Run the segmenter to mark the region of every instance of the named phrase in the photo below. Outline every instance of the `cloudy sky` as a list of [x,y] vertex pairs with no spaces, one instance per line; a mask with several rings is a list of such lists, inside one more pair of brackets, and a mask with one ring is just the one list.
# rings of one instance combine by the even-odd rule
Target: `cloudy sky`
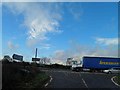
[[76,2],[78,3],[73,2],[69,3],[61,2],[48,2],[44,3],[40,2],[32,3],[34,2],[25,3],[27,2],[19,3],[9,3],[11,2],[5,3],[6,2],[2,3],[2,55],[8,55],[12,56],[14,53],[23,55],[25,61],[31,61],[31,58],[34,57],[35,49],[37,46],[38,50],[38,57],[50,57],[52,63],[65,63],[66,59],[69,57],[78,57],[80,58],[87,55],[98,56],[112,56],[117,57],[118,53],[118,3],[114,2],[110,3],[110,2],[105,3],[95,2],[97,3],[89,2]]

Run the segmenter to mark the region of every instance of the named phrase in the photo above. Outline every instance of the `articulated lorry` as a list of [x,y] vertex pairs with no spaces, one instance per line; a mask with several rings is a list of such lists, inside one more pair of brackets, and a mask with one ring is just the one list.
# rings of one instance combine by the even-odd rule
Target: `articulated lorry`
[[82,58],[82,63],[79,65],[74,65],[72,66],[72,70],[79,71],[86,69],[89,69],[91,71],[102,71],[106,69],[109,69],[115,67],[120,67],[120,58],[106,57],[92,57],[86,56]]

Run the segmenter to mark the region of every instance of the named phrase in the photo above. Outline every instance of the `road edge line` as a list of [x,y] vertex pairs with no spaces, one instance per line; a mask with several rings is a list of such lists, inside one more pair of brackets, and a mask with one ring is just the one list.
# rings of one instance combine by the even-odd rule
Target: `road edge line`
[[46,87],[47,87],[50,82],[51,84],[52,79],[53,79],[51,75],[50,77],[50,80],[43,86]]
[[115,85],[120,87],[119,83],[118,85],[113,79],[117,76],[115,76],[111,78],[111,80]]

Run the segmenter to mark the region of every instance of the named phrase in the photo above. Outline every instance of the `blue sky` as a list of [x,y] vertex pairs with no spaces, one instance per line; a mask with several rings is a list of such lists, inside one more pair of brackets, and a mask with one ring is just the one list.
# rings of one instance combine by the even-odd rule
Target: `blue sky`
[[[52,62],[55,62],[60,63],[65,62],[65,61],[67,57],[76,56],[92,55],[101,56],[117,56],[117,52],[118,36],[118,4],[114,2],[115,3],[101,3],[95,2],[97,3],[88,2],[84,3],[80,2],[74,3],[42,3],[38,2],[40,3],[3,3],[2,10],[2,42],[3,56],[7,54],[11,56],[11,55],[15,53],[21,54],[25,57],[23,58],[27,61],[30,61],[33,56],[34,58],[35,47],[39,48],[38,49],[38,57],[45,57],[45,56],[53,58]],[[112,51],[113,50],[111,54],[110,47]]]

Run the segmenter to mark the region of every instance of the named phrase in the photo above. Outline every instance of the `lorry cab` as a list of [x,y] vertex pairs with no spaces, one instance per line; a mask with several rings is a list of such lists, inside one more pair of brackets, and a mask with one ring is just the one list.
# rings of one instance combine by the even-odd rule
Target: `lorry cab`
[[74,71],[81,71],[82,69],[82,62],[78,63],[78,62],[74,63],[73,63],[71,68],[73,72]]
[[74,64],[76,65],[72,65],[71,69],[73,70],[71,71],[81,71],[82,69],[82,65],[80,64]]

